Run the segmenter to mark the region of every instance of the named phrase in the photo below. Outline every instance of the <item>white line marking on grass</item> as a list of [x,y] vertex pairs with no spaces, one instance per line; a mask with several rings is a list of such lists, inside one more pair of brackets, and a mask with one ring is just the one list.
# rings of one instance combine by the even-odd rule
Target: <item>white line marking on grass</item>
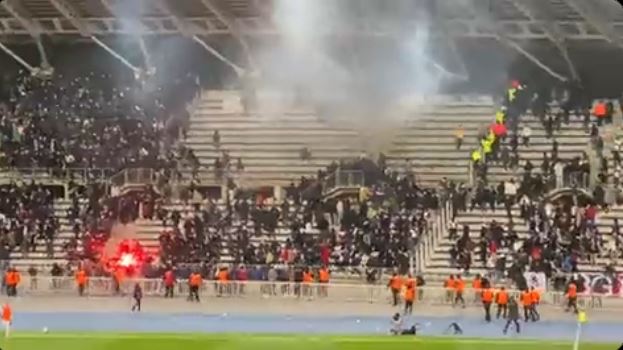
[[10,337],[20,339],[43,339],[47,338],[58,339],[141,339],[199,340],[204,339],[208,341],[266,341],[289,342],[298,342],[302,340],[327,343],[401,343],[416,342],[439,343],[489,344],[533,344],[538,343],[550,345],[570,345],[571,341],[552,341],[533,339],[492,339],[484,338],[414,337],[376,336],[372,337],[368,336],[336,336],[328,335],[324,336],[294,335],[248,335],[243,333],[237,334],[226,334],[178,333],[165,334],[161,333],[100,333],[96,332],[74,333],[16,333]]

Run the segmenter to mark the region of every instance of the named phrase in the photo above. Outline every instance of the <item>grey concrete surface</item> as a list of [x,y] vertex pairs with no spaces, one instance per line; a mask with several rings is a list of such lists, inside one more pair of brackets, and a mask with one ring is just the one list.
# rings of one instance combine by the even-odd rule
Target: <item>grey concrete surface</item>
[[[279,297],[262,299],[238,297],[224,298],[209,297],[205,298],[199,303],[188,302],[182,297],[171,299],[166,299],[159,297],[147,297],[143,303],[143,311],[149,313],[188,313],[221,314],[274,315],[290,315],[316,317],[321,316],[349,317],[356,316],[386,316],[398,310],[387,303],[346,302],[348,301],[335,302],[328,300],[312,300],[284,298]],[[129,311],[131,300],[127,297],[95,297],[45,296],[35,297],[27,296],[10,299],[4,298],[4,301],[10,301],[17,318],[20,312],[43,312],[47,313],[62,312],[120,312]],[[459,307],[455,308],[444,305],[415,305],[414,315],[427,316],[452,317],[477,316],[483,313],[482,309],[476,305],[471,305],[464,309]],[[574,320],[575,314],[564,312],[563,307],[543,305],[539,310],[543,319],[552,320]],[[595,309],[586,311],[590,320],[616,321],[623,320],[620,310],[614,309]]]

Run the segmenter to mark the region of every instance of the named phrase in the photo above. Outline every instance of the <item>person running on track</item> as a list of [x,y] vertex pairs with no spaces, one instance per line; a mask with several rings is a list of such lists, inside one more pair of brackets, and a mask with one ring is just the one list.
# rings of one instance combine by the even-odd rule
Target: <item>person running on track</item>
[[514,323],[515,327],[517,333],[520,333],[520,325],[518,321],[520,317],[519,312],[519,307],[516,300],[512,297],[511,297],[508,304],[508,317],[507,322],[504,328],[503,333],[506,334],[510,326]]

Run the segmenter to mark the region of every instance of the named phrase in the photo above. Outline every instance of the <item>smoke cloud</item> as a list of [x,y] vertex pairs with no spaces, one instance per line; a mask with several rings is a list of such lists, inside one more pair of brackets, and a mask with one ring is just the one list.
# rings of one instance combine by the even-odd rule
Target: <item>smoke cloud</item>
[[[279,34],[274,44],[260,48],[258,63],[260,73],[258,81],[254,82],[260,105],[263,96],[275,94],[316,106],[330,116],[357,117],[357,124],[363,118],[370,120],[382,119],[380,113],[384,115],[400,113],[396,107],[405,96],[438,94],[451,81],[443,71],[443,64],[437,62],[439,53],[433,48],[440,39],[431,37],[430,13],[422,8],[415,9],[413,1],[395,0],[387,2],[370,1],[342,2],[330,0],[276,0],[272,15],[273,23]],[[399,28],[394,25],[399,18],[409,16],[415,13],[417,17],[409,19],[411,26]],[[367,26],[371,23],[382,24],[374,30],[384,32],[379,36],[360,33],[372,29]]]

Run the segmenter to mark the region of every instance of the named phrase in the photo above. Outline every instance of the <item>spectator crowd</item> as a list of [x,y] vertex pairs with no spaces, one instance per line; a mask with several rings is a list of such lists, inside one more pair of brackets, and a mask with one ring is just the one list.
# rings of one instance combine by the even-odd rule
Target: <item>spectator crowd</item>
[[[603,232],[599,232],[597,217],[600,211],[608,211],[608,203],[605,199],[607,161],[602,153],[603,141],[599,127],[612,123],[614,109],[611,102],[598,101],[591,113],[591,106],[577,87],[572,87],[557,97],[558,112],[551,109],[548,91],[536,91],[514,80],[506,93],[502,106],[496,117],[495,123],[480,136],[481,147],[471,152],[472,160],[475,171],[475,185],[471,190],[460,188],[451,195],[455,211],[479,209],[493,212],[501,206],[506,210],[506,223],[500,223],[493,220],[483,221],[478,239],[473,239],[469,232],[475,229],[466,224],[461,227],[454,221],[450,222],[449,234],[453,245],[450,251],[451,265],[467,272],[474,266],[485,267],[494,278],[505,277],[522,282],[524,271],[544,272],[548,277],[567,272],[578,272],[577,266],[582,260],[595,264],[598,258],[609,259],[605,269],[611,273],[618,259],[622,258],[623,236],[619,233],[618,220],[614,221],[610,237],[607,241]],[[525,159],[522,176],[491,186],[486,175],[490,166],[498,163],[505,169],[518,167],[520,157],[519,144],[529,148],[532,131],[526,122],[520,131],[520,123],[528,108],[541,122],[547,139],[551,139],[562,124],[569,124],[572,115],[580,115],[591,141],[592,147],[602,168],[601,180],[595,186],[590,198],[582,197],[577,201],[578,192],[574,193],[575,202],[567,198],[557,201],[546,200],[545,195],[557,187],[587,189],[591,166],[586,152],[580,157],[565,160],[559,157],[559,143],[553,139],[551,152],[544,153],[539,172],[529,159]],[[516,229],[521,225],[527,226],[527,236],[520,237]],[[462,134],[459,129],[456,134],[458,148],[462,143]],[[513,214],[514,208],[519,209],[519,216]],[[615,148],[613,158],[618,156]]]
[[[471,228],[452,221],[448,230],[453,246],[450,252],[451,264],[468,272],[477,262],[471,261],[474,252],[478,261],[496,275],[518,278],[527,269],[553,275],[559,272],[575,272],[580,259],[622,258],[623,236],[616,221],[611,241],[605,241],[595,222],[598,211],[607,210],[604,189],[597,185],[593,203],[545,203],[542,196],[569,177],[575,187],[583,187],[590,171],[589,155],[562,160],[554,134],[575,115],[581,116],[601,163],[602,184],[610,172],[599,127],[612,122],[613,106],[600,101],[592,112],[580,89],[573,87],[557,98],[560,109],[554,113],[549,106],[548,93],[513,81],[492,124],[479,133],[479,147],[471,152],[476,182],[470,187],[443,179],[435,189],[419,187],[408,165],[403,173],[388,168],[383,153],[376,162],[366,157],[332,164],[312,178],[304,178],[286,188],[284,197],[277,199],[270,193],[240,189],[230,180],[226,197],[218,201],[206,197],[201,203],[167,206],[154,188],[114,197],[97,182],[80,186],[71,181],[67,187],[70,204],[66,214],[74,236],[63,247],[70,260],[96,260],[115,222],[127,223],[141,218],[160,221],[163,229],[159,238],[162,266],[182,266],[199,263],[208,270],[227,256],[235,265],[269,265],[262,273],[268,275],[274,265],[395,267],[403,273],[409,268],[414,247],[431,229],[431,219],[437,209],[451,202],[452,217],[477,208],[494,211],[501,205],[507,213],[507,223],[487,222],[482,225],[478,241],[470,235]],[[49,79],[36,78],[23,72],[3,77],[0,87],[0,163],[5,168],[48,168],[57,171],[73,168],[99,168],[117,171],[131,166],[161,170],[165,184],[182,162],[201,166],[191,151],[175,143],[179,135],[185,132],[186,104],[194,98],[199,88],[198,77],[188,70],[167,84],[160,85],[85,64],[78,67],[59,65]],[[53,207],[54,195],[46,187],[33,183],[0,185],[0,260],[19,249],[25,255],[36,249],[38,242],[44,242],[48,256],[53,256],[53,242],[60,229]],[[552,138],[551,151],[544,153],[540,166],[521,158],[520,146],[529,148],[533,132],[527,124],[520,127],[522,117],[529,108],[541,122],[547,138]],[[339,179],[333,177],[337,170],[361,174],[362,188],[356,198],[323,200],[323,193]],[[498,184],[489,183],[488,168],[497,165],[509,170],[523,166],[522,177]],[[213,163],[218,178],[235,166],[225,149]],[[614,160],[613,179],[618,185],[621,171],[619,140],[611,151]],[[528,228],[528,237],[519,237],[514,226],[524,223]],[[461,125],[456,133],[456,148],[462,147],[464,131]],[[310,159],[310,149],[301,149],[301,159]],[[212,142],[218,147],[221,135],[215,131]],[[244,170],[241,158],[236,160],[235,171]],[[513,216],[513,208],[519,208],[520,218]],[[55,273],[64,273],[58,265]]]

